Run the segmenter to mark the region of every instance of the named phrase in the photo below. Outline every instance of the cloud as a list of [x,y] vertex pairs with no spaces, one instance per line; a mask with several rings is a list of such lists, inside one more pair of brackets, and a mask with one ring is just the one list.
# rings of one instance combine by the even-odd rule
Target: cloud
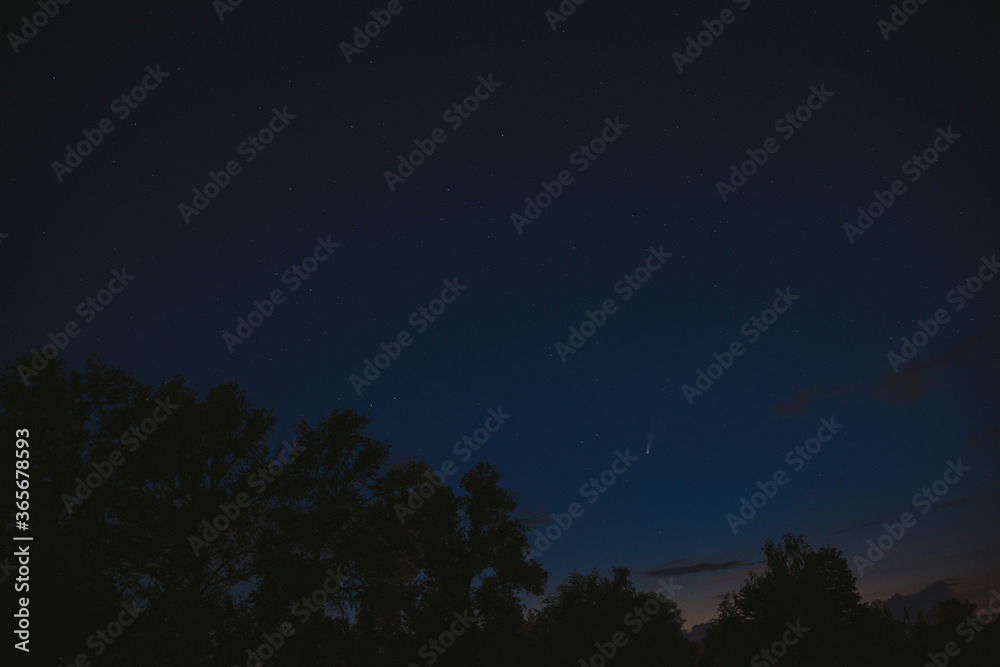
[[[1000,337],[1000,325],[988,327],[981,335],[953,342],[952,346],[940,354],[933,355],[922,349],[918,357],[907,361],[896,372],[886,366],[877,378],[857,384],[845,384],[828,388],[821,385],[811,385],[777,404],[772,410],[782,418],[790,419],[803,413],[819,400],[845,394],[848,400],[868,399],[899,406],[908,406],[925,398],[932,390],[955,382],[955,372],[962,368],[983,369],[982,354],[977,348],[981,346],[996,346],[995,338]],[[1000,423],[990,428],[988,432],[993,435],[1000,435]],[[1000,374],[1000,369],[991,367],[988,371],[994,375]]]
[[[642,572],[643,575],[656,577],[671,576],[677,576],[734,569],[748,567],[767,562],[763,561],[752,562],[740,560],[741,561],[730,561],[723,563],[712,563],[704,562],[678,567],[665,567]],[[673,561],[667,564],[682,562],[690,562],[685,559],[682,561]]]
[[814,400],[822,394],[818,385],[814,385],[803,390],[775,407],[774,410],[777,414],[785,418],[791,418],[805,411]]
[[791,419],[805,412],[818,400],[847,394],[858,395],[864,387],[860,385],[841,384],[826,390],[819,385],[814,385],[806,388],[775,406],[772,410],[781,417]]
[[690,631],[684,631],[684,633],[689,640],[693,642],[696,642],[704,639],[711,626],[711,623],[706,622],[694,625]]
[[[877,520],[858,520],[834,532],[834,534],[841,534],[864,528],[875,526],[881,526],[887,522],[884,518]],[[955,500],[940,502],[934,505],[935,510],[943,509],[952,507],[975,501],[984,497],[982,496],[974,496],[972,497],[964,497]],[[992,495],[1000,495],[1000,491],[998,493]]]
[[970,497],[965,497],[955,500],[942,502],[937,505],[938,508],[944,508],[951,507],[963,504],[969,502],[977,500],[981,498],[981,496]]
[[841,534],[873,526],[884,524],[884,520],[873,520],[865,521],[859,520],[837,531],[833,534]]
[[888,608],[898,620],[903,620],[904,608],[908,609],[910,623],[917,623],[917,612],[922,612],[927,620],[931,620],[930,615],[934,607],[940,602],[955,597],[954,592],[955,580],[944,580],[935,582],[915,593],[910,595],[901,595],[897,593],[886,601]]
[[520,518],[526,521],[528,527],[534,527],[546,525],[552,521],[551,517],[543,513],[531,510],[519,509],[517,512]]
[[902,406],[908,405],[921,399],[932,389],[945,383],[936,372],[947,366],[947,357],[931,356],[926,358],[913,360],[896,372],[887,372],[878,382],[876,389],[876,396],[886,402]]
[[931,389],[948,384],[947,371],[952,371],[958,360],[967,368],[970,364],[975,368],[982,367],[981,354],[975,349],[981,345],[994,346],[994,340],[1000,333],[1000,326],[991,326],[983,333],[972,338],[954,342],[948,350],[937,356],[927,355],[911,360],[900,368],[899,373],[887,370],[876,384],[876,396],[882,400],[898,405],[908,405],[923,398]]

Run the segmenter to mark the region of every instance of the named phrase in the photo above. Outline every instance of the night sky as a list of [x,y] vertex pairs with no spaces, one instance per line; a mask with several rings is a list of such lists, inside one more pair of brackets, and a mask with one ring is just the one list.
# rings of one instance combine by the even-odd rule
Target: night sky
[[[537,558],[550,572],[549,591],[572,571],[627,566],[644,591],[672,575],[688,629],[713,617],[721,595],[763,566],[763,540],[791,532],[844,551],[866,599],[942,594],[984,602],[986,578],[1000,582],[1000,461],[997,185],[997,6],[987,2],[908,2],[892,25],[893,3],[732,1],[651,3],[565,2],[499,2],[178,3],[70,2],[37,30],[23,28],[22,17],[41,10],[31,1],[5,3],[2,29],[34,35],[6,39],[0,272],[5,298],[1,343],[6,364],[73,327],[60,354],[75,371],[95,354],[154,386],[180,373],[197,392],[234,378],[256,404],[276,412],[275,451],[300,419],[313,423],[338,407],[372,416],[369,435],[392,445],[396,464],[412,457],[455,468],[449,484],[481,460],[494,463],[535,531],[577,502],[584,512]],[[878,562],[856,562],[907,511],[914,521]],[[345,49],[374,13],[391,19],[365,47]]]

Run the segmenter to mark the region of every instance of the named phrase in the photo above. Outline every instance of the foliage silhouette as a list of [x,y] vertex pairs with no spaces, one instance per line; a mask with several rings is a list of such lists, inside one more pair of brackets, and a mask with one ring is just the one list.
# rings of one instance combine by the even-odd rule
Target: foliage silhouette
[[[272,411],[255,407],[234,382],[211,387],[201,399],[178,376],[154,388],[95,358],[80,372],[68,372],[59,358],[26,385],[15,369],[22,357],[0,374],[0,426],[5,434],[28,428],[30,447],[32,653],[39,664],[71,665],[80,653],[98,666],[250,665],[436,665],[574,665],[730,667],[751,662],[797,620],[810,630],[780,661],[786,665],[919,665],[954,641],[961,651],[947,663],[956,667],[993,664],[1000,644],[1000,624],[974,620],[975,605],[948,599],[911,627],[894,620],[882,600],[863,604],[845,557],[831,546],[813,550],[802,537],[786,533],[781,542],[765,541],[766,571],[750,574],[739,591],[725,595],[703,643],[686,640],[678,605],[658,592],[637,592],[627,568],[613,567],[609,575],[572,573],[535,609],[527,610],[522,594],[544,595],[548,573],[526,555],[528,524],[516,516],[517,502],[494,467],[484,461],[466,472],[455,487],[436,482],[428,462],[389,465],[391,446],[366,436],[369,417],[337,409],[314,425],[297,423],[279,469]],[[107,627],[123,614],[123,604],[141,609],[119,635]],[[4,539],[14,532],[13,505],[0,505]],[[401,513],[413,496],[423,498],[419,508]]]

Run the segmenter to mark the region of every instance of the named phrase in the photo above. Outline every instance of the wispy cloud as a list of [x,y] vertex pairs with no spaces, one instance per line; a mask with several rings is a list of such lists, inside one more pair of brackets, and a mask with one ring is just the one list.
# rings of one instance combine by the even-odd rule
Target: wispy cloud
[[964,497],[959,499],[948,501],[942,502],[937,505],[938,508],[946,508],[955,506],[978,500],[983,496],[975,496],[973,497]]
[[837,530],[834,534],[841,534],[873,526],[880,525],[885,521],[881,520],[875,520],[863,521],[859,520],[841,529]]
[[972,338],[956,341],[945,351],[939,355],[924,355],[909,361],[899,369],[898,373],[888,369],[877,382],[874,393],[876,397],[886,402],[898,405],[908,405],[925,397],[930,390],[948,384],[953,378],[948,377],[957,360],[968,366],[970,361],[980,365],[980,353],[975,349],[984,345],[995,345],[995,340],[1000,334],[1000,326],[991,326],[983,333]]
[[[690,565],[675,567],[666,567],[644,571],[642,574],[649,576],[661,577],[664,576],[677,576],[743,568],[766,563],[766,561],[761,561],[753,562],[742,560],[737,561],[730,561],[722,563],[715,563],[703,562]],[[672,561],[666,565],[682,562],[690,562],[687,558],[680,561]]]
[[531,510],[520,509],[516,512],[519,517],[527,522],[528,527],[535,527],[544,525],[550,523],[552,520],[550,516],[543,513]]
[[814,385],[803,390],[781,403],[775,407],[775,412],[785,418],[791,418],[806,411],[810,404],[822,394],[818,385]]
[[[834,531],[834,534],[841,534],[874,526],[880,526],[886,523],[891,523],[892,519],[883,519],[874,520],[857,520],[840,529]],[[965,497],[953,500],[941,502],[934,505],[934,509],[938,510],[957,506],[978,500],[985,496],[974,496],[972,497]],[[889,517],[898,516],[898,513],[894,514],[890,512],[885,515]],[[999,493],[992,495],[1000,495]]]
[[904,610],[908,610],[910,621],[914,623],[917,621],[917,612],[921,612],[926,616],[930,615],[935,605],[954,596],[954,588],[957,582],[953,580],[942,580],[932,584],[911,595],[902,595],[898,593],[894,595],[886,601],[889,609],[897,619],[903,620]]
[[889,403],[904,406],[915,402],[923,398],[929,391],[937,386],[945,384],[943,377],[937,373],[947,366],[948,358],[941,356],[929,356],[925,358],[912,360],[900,369],[898,373],[889,371],[879,380],[876,390],[876,396],[882,400]]
[[[955,341],[950,348],[936,355],[921,350],[920,355],[904,364],[895,372],[886,365],[878,377],[855,384],[846,384],[834,387],[815,385],[807,387],[778,403],[773,409],[775,413],[784,418],[793,418],[805,412],[819,400],[845,394],[849,401],[867,399],[898,406],[909,406],[923,399],[933,390],[955,381],[954,372],[959,364],[968,368],[970,361],[977,361],[981,356],[977,348],[984,345],[995,345],[1000,333],[1000,326],[992,326],[976,337]],[[1000,434],[1000,423],[989,429],[990,434]]]

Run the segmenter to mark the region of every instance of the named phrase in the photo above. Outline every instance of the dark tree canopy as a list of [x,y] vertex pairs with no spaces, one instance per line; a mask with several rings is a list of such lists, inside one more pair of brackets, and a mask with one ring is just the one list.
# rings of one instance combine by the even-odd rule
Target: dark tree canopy
[[[464,655],[472,661],[485,644],[509,648],[524,619],[520,592],[543,593],[547,575],[537,563],[524,560],[525,526],[514,515],[516,504],[493,467],[483,462],[462,476],[459,489],[442,486],[411,520],[401,524],[392,507],[426,482],[427,463],[413,462],[399,469],[387,466],[390,447],[363,435],[370,419],[349,411],[334,411],[314,425],[298,423],[294,437],[282,443],[273,441],[274,418],[270,411],[256,407],[233,382],[212,387],[201,400],[179,377],[152,388],[95,359],[83,373],[67,373],[60,359],[26,385],[11,365],[0,382],[0,422],[6,430],[29,429],[31,446],[31,492],[36,571],[45,573],[43,591],[31,591],[38,627],[59,627],[58,640],[35,643],[36,660],[68,665],[81,653],[106,665],[246,664],[248,655],[286,622],[294,633],[266,663],[299,665],[339,659],[354,664],[408,664],[422,645],[464,611],[477,619],[449,659]],[[91,635],[117,618],[124,603],[139,608],[126,633],[109,645]],[[13,515],[5,505],[4,532],[10,538]],[[70,590],[78,603],[65,604]]]
[[[956,640],[956,626],[971,614],[975,606],[955,600],[946,601],[938,607],[935,629],[908,628],[893,619],[882,600],[864,604],[857,590],[855,577],[845,557],[839,550],[829,547],[814,550],[802,537],[788,533],[777,543],[769,539],[763,545],[768,567],[762,574],[751,573],[738,592],[725,595],[704,641],[703,667],[726,667],[740,665],[769,665],[772,658],[788,665],[798,664],[820,667],[839,665],[878,666],[923,664],[928,652],[942,651],[947,641]],[[954,665],[978,665],[972,657],[990,645],[997,647],[996,627],[992,627],[992,638],[977,640],[977,646],[952,659]],[[797,640],[781,655],[760,653],[772,649],[775,642],[783,641],[791,627],[800,628],[801,637],[792,632],[788,637]]]
[[[794,627],[808,629],[783,656],[784,665],[916,665],[951,642],[965,642],[951,665],[985,665],[1000,644],[996,623],[986,623],[972,604],[949,599],[911,627],[894,620],[882,601],[863,604],[847,561],[835,548],[814,549],[792,533],[763,545],[768,567],[723,599],[704,642],[691,643],[683,634],[681,610],[663,591],[638,592],[626,567],[613,567],[608,575],[574,572],[530,611],[521,596],[545,594],[549,574],[527,554],[527,522],[517,517],[516,493],[503,487],[501,473],[484,461],[467,470],[454,487],[437,478],[426,461],[390,465],[390,446],[365,435],[371,419],[348,410],[334,410],[315,424],[299,422],[290,438],[275,438],[273,413],[256,406],[234,382],[218,384],[199,397],[179,376],[150,387],[119,369],[91,359],[83,372],[67,372],[60,358],[26,384],[11,364],[0,377],[0,425],[8,434],[24,428],[30,433],[32,560],[31,619],[36,628],[32,659],[40,664],[71,665],[80,657],[96,665],[386,665],[524,665],[580,665],[709,667],[772,664],[763,653]],[[1,505],[4,538],[14,533],[13,505]],[[126,627],[119,636],[108,629],[118,618]]]

